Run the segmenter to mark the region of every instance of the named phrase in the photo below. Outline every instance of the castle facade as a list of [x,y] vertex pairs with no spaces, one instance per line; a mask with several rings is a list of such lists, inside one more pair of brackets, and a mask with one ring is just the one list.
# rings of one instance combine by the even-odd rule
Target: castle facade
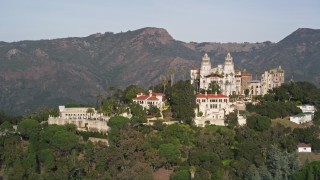
[[[270,89],[281,86],[282,83],[284,83],[284,70],[280,67],[265,71],[261,76],[260,80],[252,80],[252,74],[246,71],[247,70],[242,71],[234,68],[233,58],[230,53],[226,55],[224,64],[220,64],[214,67],[212,67],[210,58],[206,52],[202,59],[201,64],[201,68],[192,69],[190,72],[190,81],[196,88],[197,93],[202,90],[207,91],[213,88],[211,86],[218,86],[222,94],[227,96],[232,95],[244,95],[246,88],[251,96],[261,95],[265,95]],[[210,93],[215,93],[214,91]]]

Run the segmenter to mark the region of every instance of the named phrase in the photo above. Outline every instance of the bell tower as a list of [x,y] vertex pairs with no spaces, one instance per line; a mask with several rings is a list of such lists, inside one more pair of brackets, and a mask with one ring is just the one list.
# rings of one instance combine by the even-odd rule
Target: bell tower
[[209,75],[211,70],[211,63],[210,58],[206,52],[202,58],[201,67],[200,75],[202,76]]

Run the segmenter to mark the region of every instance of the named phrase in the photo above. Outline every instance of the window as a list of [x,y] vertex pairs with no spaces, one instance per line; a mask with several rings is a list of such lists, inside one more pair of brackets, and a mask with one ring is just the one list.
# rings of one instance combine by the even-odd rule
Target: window
[[202,99],[202,102],[206,102],[206,100],[204,99]]
[[222,102],[222,99],[219,99],[219,102]]

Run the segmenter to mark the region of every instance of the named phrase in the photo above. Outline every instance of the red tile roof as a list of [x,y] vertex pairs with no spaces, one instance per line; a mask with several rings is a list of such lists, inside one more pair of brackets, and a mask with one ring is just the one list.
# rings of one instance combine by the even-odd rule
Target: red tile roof
[[310,144],[300,143],[296,146],[299,147],[311,147],[311,145]]
[[222,94],[198,94],[197,93],[196,98],[212,98],[210,99],[215,98],[227,98],[229,97]]
[[135,98],[132,99],[135,100],[145,100],[150,96],[143,95]]
[[132,99],[135,100],[149,100],[156,101],[160,100],[155,96],[162,96],[163,101],[164,100],[164,96],[166,96],[162,93],[158,93],[152,92],[151,96],[147,95],[143,93],[142,93],[137,94],[140,96]]
[[146,100],[153,100],[158,101],[159,99],[154,96],[150,97]]

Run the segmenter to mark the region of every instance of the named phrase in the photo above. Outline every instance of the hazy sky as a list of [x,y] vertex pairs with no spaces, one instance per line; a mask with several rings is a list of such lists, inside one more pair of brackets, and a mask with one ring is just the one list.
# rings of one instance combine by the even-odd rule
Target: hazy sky
[[81,37],[100,32],[117,32],[137,29],[145,27],[161,27],[166,29],[175,39],[188,42],[190,41],[203,42],[260,42],[268,40],[273,42],[277,42],[297,29],[301,27],[320,29],[320,0],[201,0],[117,0],[112,1],[104,0],[0,0],[0,41],[12,42],[10,41],[28,40],[49,39],[67,37]]

